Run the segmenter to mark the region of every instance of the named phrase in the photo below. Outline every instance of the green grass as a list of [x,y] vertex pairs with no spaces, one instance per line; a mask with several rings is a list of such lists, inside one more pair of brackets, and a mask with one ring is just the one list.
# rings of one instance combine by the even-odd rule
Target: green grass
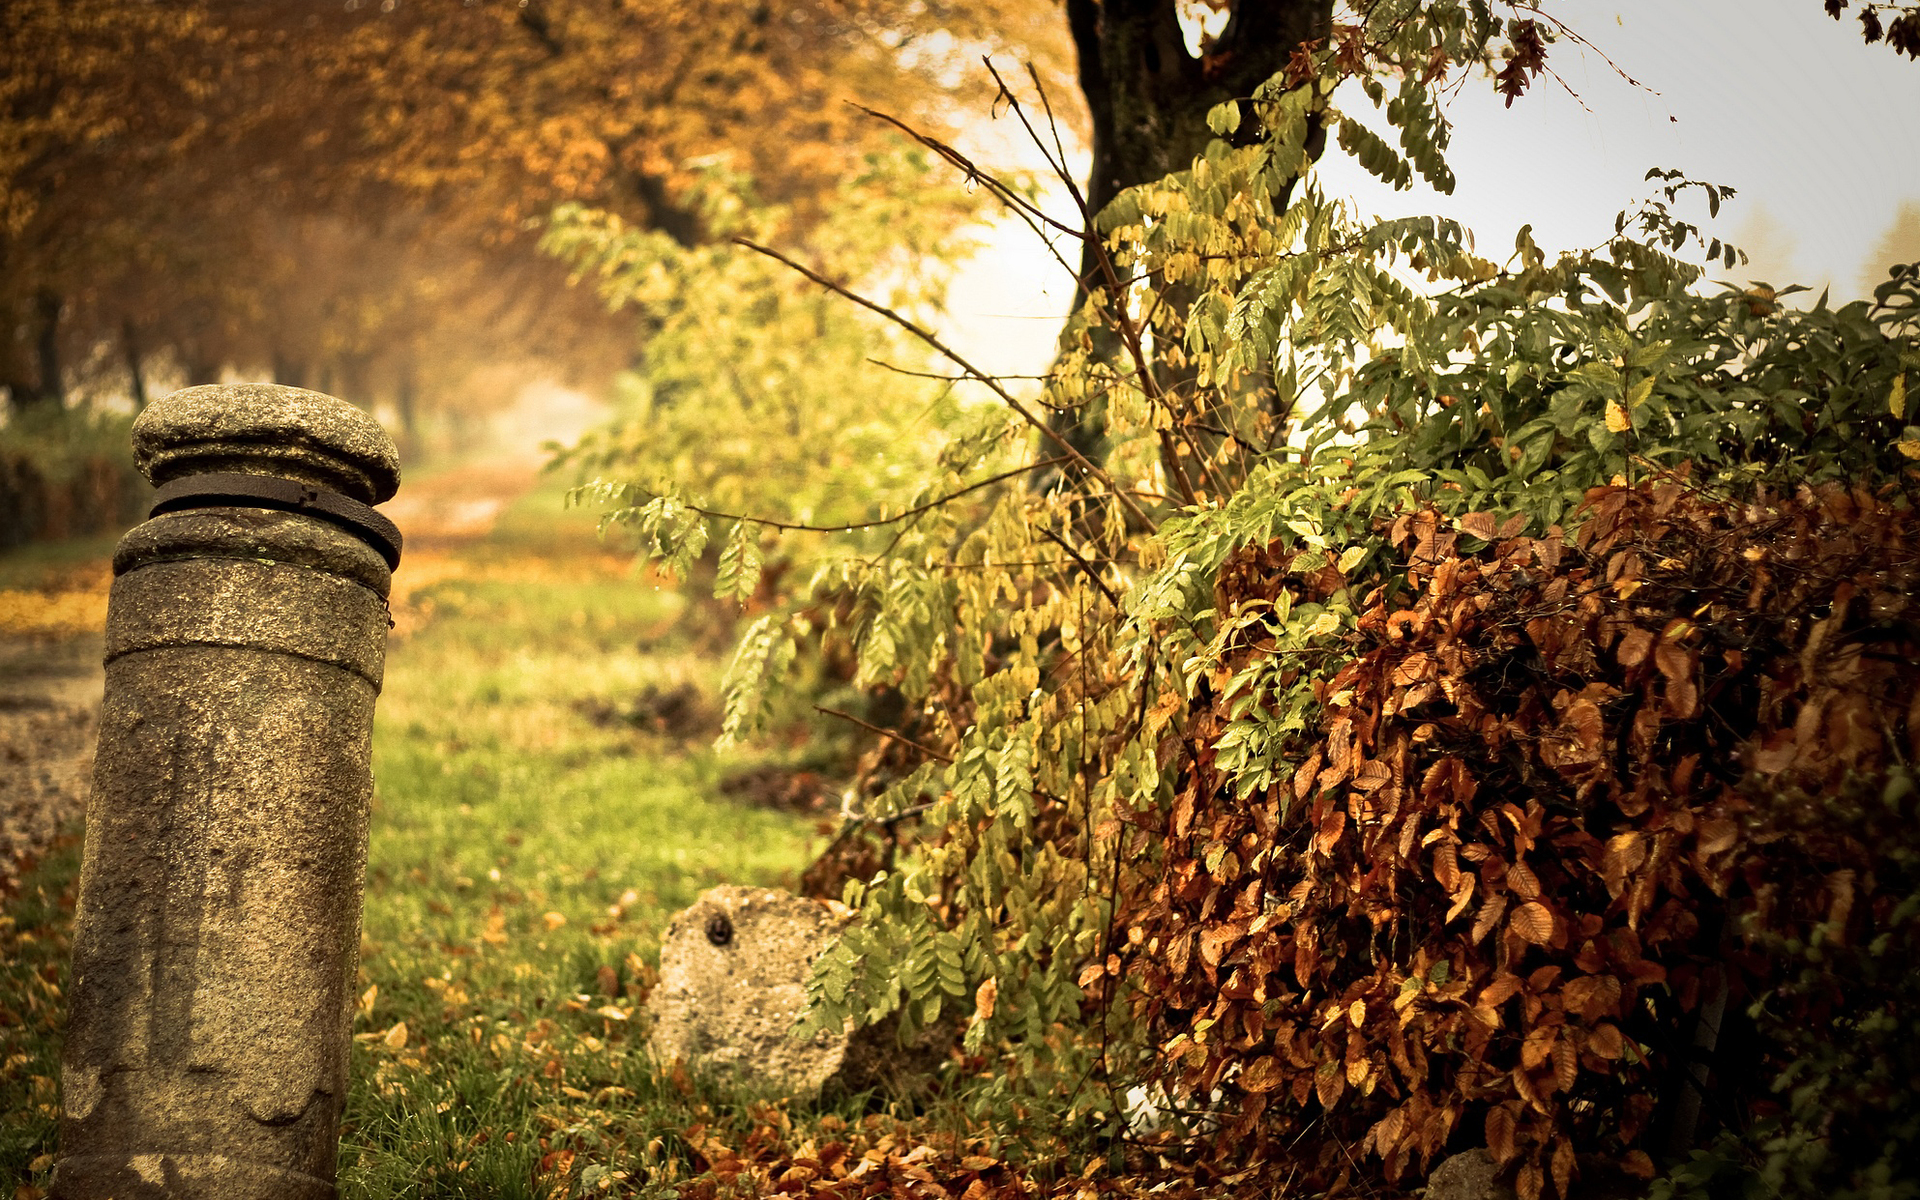
[[[684,601],[629,571],[595,542],[590,516],[560,513],[557,487],[547,486],[515,504],[487,543],[406,563],[434,581],[397,605],[406,635],[392,643],[373,745],[376,792],[368,871],[353,1076],[341,1153],[340,1189],[346,1198],[661,1194],[696,1168],[681,1138],[693,1126],[730,1128],[751,1120],[747,1098],[722,1096],[681,1072],[663,1078],[644,1050],[644,996],[668,916],[714,883],[790,884],[819,843],[810,820],[721,800],[715,783],[724,766],[700,740],[685,744],[594,723],[580,702],[618,703],[648,684],[696,683],[711,695],[720,665],[677,622]],[[42,864],[7,910],[4,1016],[1,1043],[0,1198],[20,1183],[43,1187],[52,1134],[51,1085],[76,855],[71,848]]]
[[118,537],[101,535],[61,541],[29,543],[0,554],[0,590],[35,590],[59,585],[76,572],[96,577],[110,559]]

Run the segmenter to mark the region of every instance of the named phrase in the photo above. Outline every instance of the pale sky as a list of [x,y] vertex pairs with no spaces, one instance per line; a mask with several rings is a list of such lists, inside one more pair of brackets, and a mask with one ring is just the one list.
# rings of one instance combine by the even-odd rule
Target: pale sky
[[[1503,261],[1521,224],[1532,223],[1536,240],[1549,251],[1597,245],[1611,235],[1615,214],[1649,193],[1648,167],[1678,168],[1697,180],[1732,186],[1738,193],[1711,225],[1697,199],[1679,213],[1749,251],[1753,265],[1723,275],[1832,287],[1837,301],[1864,295],[1863,277],[1884,278],[1884,262],[1873,261],[1906,208],[1902,253],[1920,257],[1920,63],[1861,41],[1857,20],[1829,20],[1819,0],[1566,0],[1551,7],[1607,57],[1562,40],[1548,61],[1580,98],[1545,77],[1509,109],[1484,78],[1470,77],[1446,106],[1455,129],[1449,159],[1459,181],[1454,195],[1440,196],[1421,184],[1396,194],[1332,148],[1320,164],[1322,187],[1381,217],[1438,212],[1476,231],[1480,253]],[[948,326],[960,348],[991,370],[1028,374],[1044,369],[1071,287],[1022,227],[1005,228],[955,284]],[[1366,120],[1372,105],[1354,88],[1335,102]],[[1644,86],[1619,78],[1606,59]]]

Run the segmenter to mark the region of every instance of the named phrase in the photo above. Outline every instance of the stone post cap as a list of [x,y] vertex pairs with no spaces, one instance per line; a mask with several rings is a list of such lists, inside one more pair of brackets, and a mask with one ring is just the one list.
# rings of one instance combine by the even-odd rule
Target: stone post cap
[[157,399],[134,421],[132,441],[136,465],[155,487],[190,475],[218,472],[278,476],[339,493],[364,504],[379,504],[395,495],[401,474],[395,445],[376,420],[348,402],[317,392],[270,383],[193,386]]

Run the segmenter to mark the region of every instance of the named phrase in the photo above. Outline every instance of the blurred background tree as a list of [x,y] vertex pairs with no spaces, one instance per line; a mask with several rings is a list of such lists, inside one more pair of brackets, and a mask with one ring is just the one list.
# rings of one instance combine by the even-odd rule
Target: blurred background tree
[[351,0],[264,5],[228,0],[157,6],[134,0],[20,0],[0,22],[0,308],[10,335],[0,341],[0,380],[15,414],[60,403],[73,388],[119,391],[141,404],[158,384],[207,382],[229,371],[340,392],[362,404],[388,404],[409,439],[425,415],[495,401],[537,376],[599,387],[636,354],[633,317],[617,316],[538,247],[537,228],[558,203],[576,203],[693,248],[713,238],[692,187],[707,163],[724,159],[802,227],[821,218],[824,196],[865,168],[884,131],[842,100],[857,99],[941,130],[986,104],[976,56],[1014,48],[1057,79],[1066,57],[1065,32],[1050,5],[1029,0],[977,4],[737,0],[697,7],[623,0]]

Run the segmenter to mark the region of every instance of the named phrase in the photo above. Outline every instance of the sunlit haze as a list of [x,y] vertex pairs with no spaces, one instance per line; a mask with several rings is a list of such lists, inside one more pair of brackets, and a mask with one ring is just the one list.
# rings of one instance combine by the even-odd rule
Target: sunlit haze
[[[1481,253],[1504,260],[1522,224],[1549,250],[1593,247],[1612,235],[1615,215],[1649,193],[1648,168],[1670,168],[1738,192],[1712,224],[1697,199],[1680,214],[1750,253],[1748,266],[1711,276],[1832,288],[1835,298],[1862,296],[1890,263],[1920,256],[1920,65],[1862,41],[1855,21],[1831,21],[1813,0],[1637,0],[1625,4],[1568,6],[1562,13],[1593,50],[1563,39],[1548,60],[1566,86],[1544,77],[1509,109],[1481,75],[1462,79],[1445,109],[1454,126],[1450,160],[1460,182],[1453,196],[1439,195],[1421,183],[1397,193],[1332,148],[1319,165],[1323,189],[1381,217],[1432,212],[1458,219],[1475,232]],[[989,369],[1019,374],[1044,370],[1072,286],[1024,227],[1009,221],[955,283],[950,312],[957,345]],[[1351,84],[1336,100],[1346,111],[1364,115],[1372,106]]]

